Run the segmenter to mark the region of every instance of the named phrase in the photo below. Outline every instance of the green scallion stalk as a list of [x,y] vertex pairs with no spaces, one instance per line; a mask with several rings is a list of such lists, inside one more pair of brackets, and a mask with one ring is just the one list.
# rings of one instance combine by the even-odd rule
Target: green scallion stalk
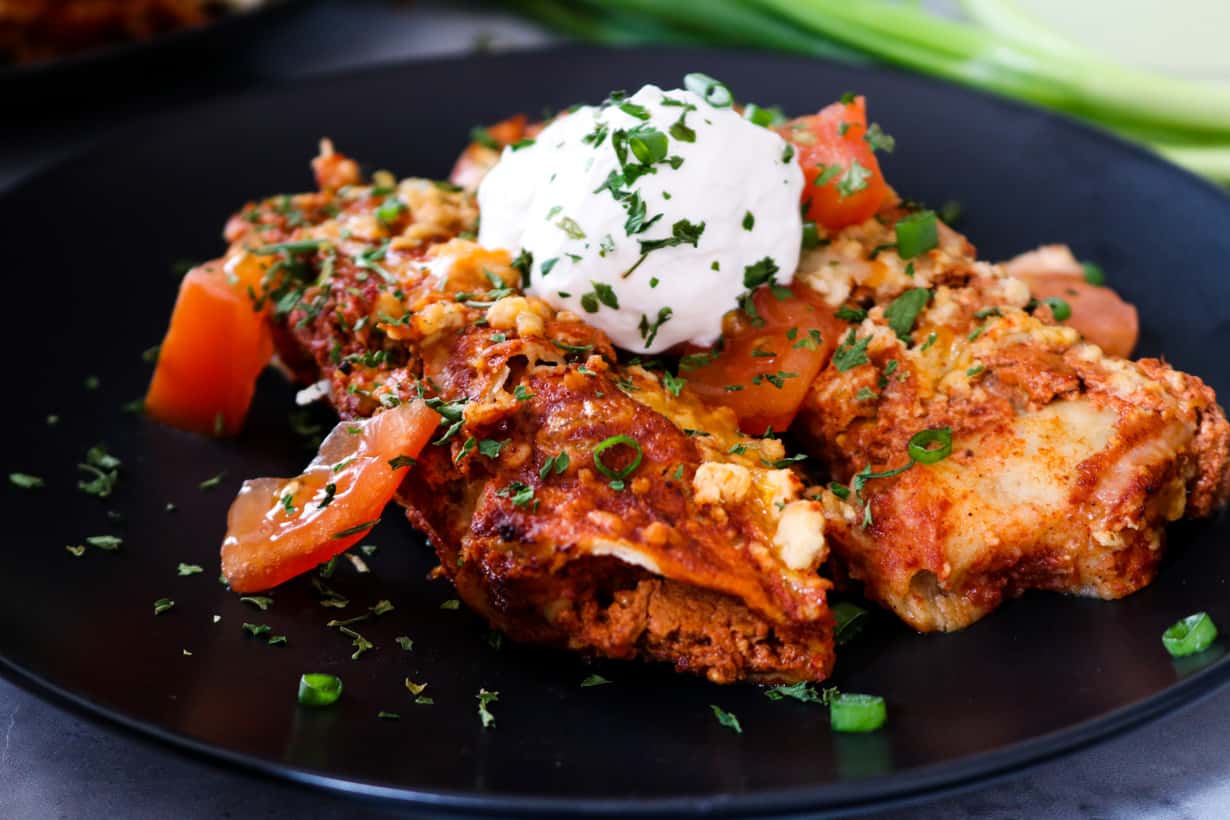
[[610,45],[669,44],[703,44],[779,50],[852,62],[881,61],[1083,117],[1158,151],[1164,157],[1215,180],[1230,183],[1230,85],[1189,81],[1122,66],[1074,43],[1030,19],[1009,0],[963,0],[966,14],[974,23],[940,18],[917,6],[884,0],[679,0],[667,4],[653,0],[508,0],[515,8],[573,36]]

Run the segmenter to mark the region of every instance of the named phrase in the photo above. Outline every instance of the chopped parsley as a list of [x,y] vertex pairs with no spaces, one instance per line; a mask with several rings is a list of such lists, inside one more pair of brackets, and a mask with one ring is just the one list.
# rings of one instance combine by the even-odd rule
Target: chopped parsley
[[672,317],[673,311],[671,307],[667,306],[660,309],[655,320],[651,323],[646,315],[642,313],[638,329],[646,347],[651,347],[662,325]]
[[728,728],[738,734],[742,734],[742,729],[738,719],[735,715],[722,709],[721,707],[711,704],[710,708],[721,726]]
[[836,187],[841,198],[846,198],[867,188],[867,180],[872,176],[872,172],[854,159],[839,180]]
[[818,692],[805,680],[791,685],[780,685],[769,688],[765,692],[766,697],[774,701],[779,701],[786,698],[790,698],[807,703],[822,703],[826,702],[822,693]]
[[857,366],[865,364],[869,362],[866,351],[871,338],[870,336],[855,340],[856,331],[852,328],[846,338],[836,349],[833,356],[833,362],[839,372],[845,372]]
[[199,483],[199,488],[203,491],[208,491],[217,488],[222,482],[226,474],[225,471]]
[[535,489],[519,481],[514,481],[496,493],[497,496],[509,498],[514,506],[519,508],[528,506],[534,499]]
[[873,151],[883,151],[887,153],[893,153],[895,146],[895,139],[891,136],[884,132],[878,124],[873,122],[867,128],[863,136],[864,139]]
[[173,609],[176,603],[173,600],[166,598],[160,598],[154,602],[153,609],[155,615],[160,615]]
[[44,480],[40,477],[24,473],[17,472],[9,474],[10,483],[22,489],[36,489],[44,486]]
[[495,717],[489,709],[490,704],[499,701],[499,693],[495,691],[489,691],[481,687],[476,697],[478,704],[478,713],[480,718],[481,724],[484,729],[494,727],[496,722]]
[[178,564],[177,573],[180,576],[189,576],[203,573],[203,568],[201,565],[193,564],[188,564],[182,562]]
[[898,296],[884,311],[885,318],[891,328],[902,341],[909,343],[911,333],[919,314],[932,298],[930,290],[923,288],[916,288],[907,291]]
[[773,259],[767,256],[757,262],[744,268],[743,283],[745,288],[752,289],[764,284],[773,282],[776,275],[779,271],[779,267]]
[[858,324],[867,318],[867,311],[860,308],[844,305],[834,313],[835,317],[854,324]]
[[501,440],[485,439],[478,443],[478,449],[479,453],[489,458],[498,458],[502,450],[512,439]]
[[662,383],[664,388],[674,397],[678,397],[682,389],[686,384],[686,379],[676,376],[667,371],[662,374]]
[[85,538],[86,543],[106,551],[113,551],[117,550],[124,540],[120,537],[109,535],[97,535],[91,536]]
[[562,451],[554,456],[545,460],[539,471],[539,478],[544,481],[553,473],[560,476],[570,465],[570,457],[567,451]]

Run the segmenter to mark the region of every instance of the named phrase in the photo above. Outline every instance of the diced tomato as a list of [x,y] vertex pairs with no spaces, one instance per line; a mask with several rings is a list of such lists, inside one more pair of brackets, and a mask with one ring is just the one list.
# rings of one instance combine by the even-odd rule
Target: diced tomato
[[689,387],[706,400],[732,408],[739,418],[741,430],[752,435],[761,435],[770,427],[779,433],[790,426],[814,378],[827,362],[847,325],[833,316],[834,310],[807,286],[797,283],[789,291],[791,295],[783,299],[767,285],[754,292],[752,301],[759,322],[742,311],[727,316],[722,353],[697,368],[688,365],[707,358],[704,353],[683,360],[680,372],[688,381]]
[[258,376],[273,354],[272,334],[263,310],[256,310],[249,288],[256,292],[267,265],[258,258],[243,253],[194,268],[183,278],[169,327],[159,351],[158,362],[145,399],[145,411],[154,418],[177,427],[202,433],[233,435],[242,427]]
[[[794,120],[779,129],[779,133],[795,147],[796,157],[803,169],[805,180],[802,201],[807,204],[806,218],[832,230],[863,222],[876,213],[891,195],[871,145],[865,138],[867,126],[864,96],[856,96],[851,101],[831,104],[815,115]],[[816,185],[818,179],[824,179],[823,184]]]
[[[1070,308],[1070,316],[1061,322],[1074,328],[1089,341],[1099,346],[1108,354],[1128,358],[1136,344],[1139,331],[1137,308],[1123,299],[1110,287],[1093,285],[1085,281],[1082,274],[1072,275],[1061,273],[1019,274],[1029,286],[1031,294],[1040,301],[1049,298],[1062,299]],[[1040,306],[1039,311],[1048,309]]]
[[[1124,300],[1111,288],[1086,282],[1085,268],[1067,245],[1051,244],[1023,253],[1003,263],[1004,272],[1023,281],[1029,286],[1032,296],[1040,300],[1051,298],[1062,299],[1070,307],[1070,316],[1060,322],[1074,328],[1110,355],[1129,357],[1138,339],[1139,323],[1136,308]],[[1044,305],[1039,311],[1050,310],[1053,318],[1055,310]]]
[[323,442],[318,454],[301,475],[293,479],[261,478],[246,481],[229,510],[227,532],[222,548],[222,570],[233,590],[244,593],[268,589],[309,570],[346,550],[370,531],[406,474],[408,466],[430,439],[441,417],[420,400],[396,406],[364,421],[341,421]]

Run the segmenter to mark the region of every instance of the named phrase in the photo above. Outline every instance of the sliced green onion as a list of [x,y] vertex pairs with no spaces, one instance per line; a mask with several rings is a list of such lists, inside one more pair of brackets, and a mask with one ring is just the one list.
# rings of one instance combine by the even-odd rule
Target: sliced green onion
[[684,79],[685,88],[701,97],[714,108],[729,108],[733,103],[733,96],[727,86],[719,81],[705,74],[697,72],[686,75]]
[[1105,275],[1100,266],[1095,263],[1086,260],[1082,265],[1085,281],[1090,284],[1096,286],[1105,286]]
[[657,129],[640,127],[628,133],[628,145],[633,154],[642,164],[649,165],[659,162],[666,157],[668,144],[666,136]]
[[744,118],[757,125],[764,127],[768,127],[784,123],[787,120],[779,108],[763,108],[753,103],[747,103],[744,109],[743,114]]
[[397,220],[405,207],[401,201],[396,199],[390,199],[382,203],[376,210],[376,215],[379,221],[387,224]]
[[805,221],[803,224],[801,247],[806,250],[816,248],[819,244],[819,238],[817,226],[814,221]]
[[[595,447],[593,454],[593,461],[597,469],[607,477],[617,480],[625,479],[639,466],[643,458],[643,451],[638,441],[627,435],[616,435],[608,438]],[[636,452],[636,456],[630,464],[620,471],[615,471],[603,463],[600,457],[603,452],[618,445],[623,445],[633,448]]]
[[1218,630],[1207,612],[1198,612],[1175,623],[1162,634],[1162,643],[1173,657],[1181,657],[1205,651],[1218,636]]
[[881,697],[872,695],[843,693],[835,696],[829,703],[831,727],[836,731],[858,733],[875,731],[884,725],[887,716],[885,700]]
[[913,435],[908,442],[908,453],[911,459],[920,463],[927,464],[939,462],[950,455],[952,451],[952,435],[951,428],[945,427],[923,430]]
[[1041,300],[1042,303],[1049,306],[1056,321],[1065,321],[1071,317],[1072,312],[1069,303],[1065,300],[1059,297],[1048,297]]
[[301,676],[298,692],[298,701],[301,705],[313,707],[326,707],[331,705],[339,699],[343,690],[343,685],[341,679],[333,675],[322,673],[306,673]]
[[902,259],[909,260],[938,246],[937,214],[929,210],[923,210],[909,215],[898,221],[895,226],[898,253]]

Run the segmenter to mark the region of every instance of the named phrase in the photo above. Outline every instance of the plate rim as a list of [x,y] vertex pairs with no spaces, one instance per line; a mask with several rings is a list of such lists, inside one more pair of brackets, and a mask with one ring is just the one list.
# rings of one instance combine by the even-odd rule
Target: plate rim
[[[0,653],[0,677],[53,704],[105,726],[211,764],[221,763],[231,770],[301,785],[338,796],[455,814],[538,816],[634,816],[699,814],[725,816],[841,812],[906,806],[1001,780],[1123,734],[1168,714],[1176,714],[1200,703],[1230,684],[1230,653],[1144,699],[1050,732],[989,750],[890,774],[804,786],[772,788],[734,794],[682,794],[665,797],[560,797],[547,794],[483,793],[445,789],[425,789],[361,781],[223,748],[99,704],[21,666]],[[937,90],[980,98],[987,104],[1050,121],[1121,154],[1158,167],[1230,207],[1230,194],[1215,184],[1114,133],[1075,117],[955,83],[878,64],[849,64],[821,58],[757,50],[671,46],[613,48],[567,42],[561,44],[515,48],[495,52],[397,60],[271,82],[158,111],[106,131],[96,139],[0,189],[0,200],[22,196],[45,178],[125,143],[131,135],[179,118],[300,89],[350,83],[368,75],[413,71],[423,67],[572,57],[600,52],[618,59],[695,54],[700,59],[736,55],[743,59],[761,59],[784,65],[831,66]]]

